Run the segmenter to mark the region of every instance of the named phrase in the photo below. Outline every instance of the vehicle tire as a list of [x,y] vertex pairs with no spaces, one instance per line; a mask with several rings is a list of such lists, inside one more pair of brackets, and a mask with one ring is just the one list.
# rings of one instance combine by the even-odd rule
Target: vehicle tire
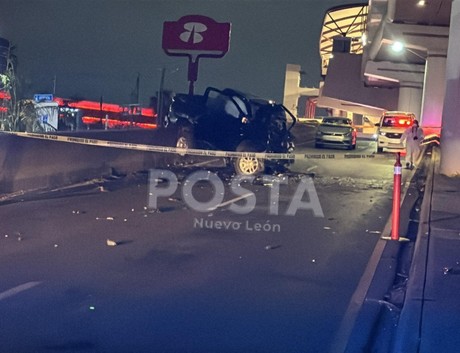
[[377,153],[383,153],[383,148],[381,147],[377,147]]
[[[244,175],[248,176],[253,175],[257,175],[263,173],[265,169],[265,165],[263,159],[254,158],[250,157],[236,157],[233,162],[234,167],[235,171],[238,175]],[[257,148],[256,145],[248,141],[242,141],[238,146],[236,150],[238,152],[261,152],[261,148]]]

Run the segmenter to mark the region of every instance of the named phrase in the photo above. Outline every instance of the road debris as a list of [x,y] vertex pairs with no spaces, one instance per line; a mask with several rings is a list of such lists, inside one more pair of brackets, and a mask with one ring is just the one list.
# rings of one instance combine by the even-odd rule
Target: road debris
[[113,246],[111,247],[116,246],[119,244],[115,241],[110,239],[107,239],[106,242],[107,246]]
[[444,267],[442,270],[444,275],[446,275],[452,272],[453,269],[449,267]]
[[103,220],[114,221],[114,219],[116,218],[112,217],[109,216],[104,218],[96,217],[96,220]]
[[265,250],[272,250],[277,249],[281,247],[281,245],[277,244],[279,245],[269,245],[265,246]]
[[374,234],[381,234],[381,232],[376,230],[366,230],[367,233]]

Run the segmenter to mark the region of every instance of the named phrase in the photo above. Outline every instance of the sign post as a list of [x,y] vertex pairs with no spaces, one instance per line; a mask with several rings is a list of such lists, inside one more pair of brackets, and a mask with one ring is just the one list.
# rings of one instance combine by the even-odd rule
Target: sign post
[[212,58],[221,58],[229,51],[231,23],[218,23],[209,17],[198,15],[189,15],[180,18],[177,22],[164,21],[162,44],[163,49],[167,55],[174,56],[184,56],[188,58],[188,70],[189,94],[194,94],[194,83],[198,77],[198,67],[199,59],[203,57]]

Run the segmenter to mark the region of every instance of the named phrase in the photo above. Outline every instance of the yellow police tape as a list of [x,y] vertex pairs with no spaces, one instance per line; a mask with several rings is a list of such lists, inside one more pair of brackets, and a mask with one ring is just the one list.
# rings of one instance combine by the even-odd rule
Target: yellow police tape
[[273,160],[303,160],[360,159],[389,158],[394,158],[394,154],[369,154],[347,153],[343,154],[327,153],[276,153],[254,152],[241,152],[214,150],[188,149],[173,147],[151,145],[112,141],[88,138],[39,133],[23,132],[15,132],[3,131],[3,132],[23,137],[61,142],[123,149],[152,152],[167,153],[172,153],[181,155],[207,156],[210,157],[228,157],[232,158],[239,157],[253,158]]

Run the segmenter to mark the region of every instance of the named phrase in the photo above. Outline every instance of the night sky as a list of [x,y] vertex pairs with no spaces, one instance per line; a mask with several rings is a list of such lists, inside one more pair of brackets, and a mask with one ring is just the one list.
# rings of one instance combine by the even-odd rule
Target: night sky
[[221,59],[201,59],[195,93],[202,93],[207,85],[219,88],[231,87],[267,98],[282,100],[286,64],[299,64],[306,73],[303,77],[302,86],[317,86],[320,79],[320,60],[318,46],[322,22],[326,10],[335,6],[358,2],[342,0],[117,0],[0,0],[0,36],[9,39],[16,47],[15,53],[20,61],[17,67],[21,95],[28,99],[36,93],[53,93],[53,78],[56,77],[56,97],[78,97],[98,101],[102,95],[104,101],[122,104],[131,103],[138,73],[140,77],[140,103],[146,106],[159,87],[162,68],[165,68],[165,88],[177,92],[188,92],[187,69],[187,59],[167,56],[160,46],[164,21],[175,21],[186,15],[206,15],[218,22],[228,22],[232,24],[230,51]]

